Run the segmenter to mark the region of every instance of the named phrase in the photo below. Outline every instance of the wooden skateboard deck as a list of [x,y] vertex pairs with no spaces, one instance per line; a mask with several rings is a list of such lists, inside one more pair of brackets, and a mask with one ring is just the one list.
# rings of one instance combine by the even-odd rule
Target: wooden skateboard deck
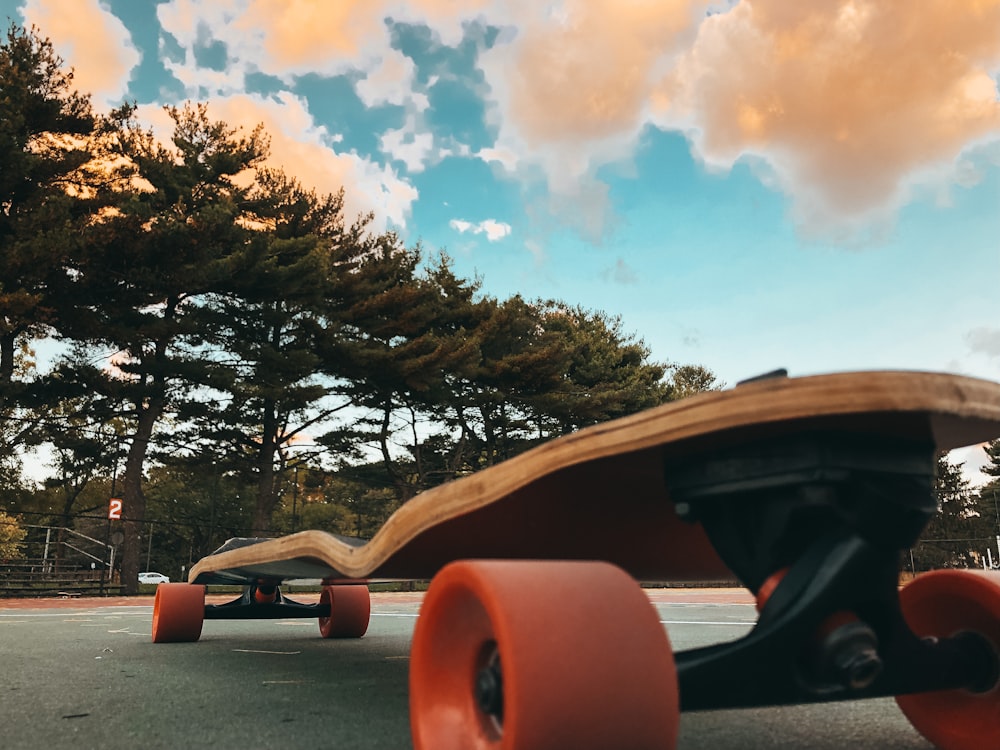
[[761,441],[815,434],[837,434],[864,444],[877,454],[881,440],[909,440],[942,451],[1000,437],[1000,384],[958,376],[911,372],[860,372],[796,378],[777,376],[748,382],[726,391],[702,394],[557,438],[509,461],[422,493],[400,508],[367,543],[313,530],[225,550],[200,560],[191,570],[189,581],[208,584],[301,578],[342,579],[429,579],[451,560],[474,558],[533,559],[602,559],[621,567],[636,579],[658,581],[701,581],[733,576],[698,523],[682,521],[671,498],[668,466],[683,467],[689,461]]

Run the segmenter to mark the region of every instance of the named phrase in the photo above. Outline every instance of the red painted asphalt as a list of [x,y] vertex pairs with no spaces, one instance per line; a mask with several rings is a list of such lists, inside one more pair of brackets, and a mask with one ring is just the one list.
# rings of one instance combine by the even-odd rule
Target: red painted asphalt
[[[133,596],[93,597],[52,597],[6,598],[0,599],[0,610],[79,608],[134,606],[153,606],[154,597],[150,595]],[[754,597],[745,589],[729,588],[698,589],[694,588],[665,588],[661,589],[645,589],[647,595],[653,603],[726,604],[754,604]],[[419,603],[423,597],[423,592],[372,592],[372,602],[389,603]],[[235,594],[209,594],[205,601],[210,604],[219,604],[235,599]],[[304,603],[318,602],[318,595],[306,593],[301,595],[293,593],[293,598]]]

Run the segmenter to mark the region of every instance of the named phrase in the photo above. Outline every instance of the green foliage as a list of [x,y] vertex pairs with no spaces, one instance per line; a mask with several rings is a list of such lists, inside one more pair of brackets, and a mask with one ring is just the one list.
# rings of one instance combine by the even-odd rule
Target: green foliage
[[691,364],[681,365],[674,364],[668,368],[670,379],[670,400],[676,400],[704,392],[721,390],[726,384],[718,382],[714,373],[704,366]]
[[320,197],[279,172],[263,170],[249,196],[256,230],[230,293],[214,295],[205,303],[203,333],[217,363],[215,388],[224,390],[228,398],[217,403],[205,402],[188,407],[200,440],[230,446],[229,457],[234,469],[254,478],[257,484],[254,528],[267,530],[279,501],[280,486],[290,452],[303,429],[320,421],[345,404],[331,388],[331,366],[339,368],[339,361],[323,358],[333,331],[330,300],[340,292],[339,277],[345,267],[355,268],[369,248],[361,234],[366,222],[347,227],[342,218],[343,194]]
[[[981,530],[988,536],[994,537],[1000,535],[1000,480],[993,480],[980,488],[975,497],[975,508],[977,515],[982,519]],[[1000,565],[1000,550],[994,558]]]
[[401,504],[390,487],[378,485],[384,475],[384,467],[378,464],[351,467],[339,472],[328,472],[316,469],[304,469],[294,475],[299,483],[298,490],[286,486],[282,494],[281,504],[274,517],[273,530],[282,533],[305,529],[317,529],[348,537],[369,539]]
[[228,538],[238,536],[252,536],[253,488],[215,463],[211,455],[198,455],[191,458],[173,461],[152,470],[145,487],[147,502],[141,532],[148,542],[148,534],[153,533],[155,556],[149,566],[174,577],[182,566],[189,568],[190,564],[217,548]]
[[543,424],[550,419],[553,424],[550,430],[539,430],[545,434],[565,434],[581,427],[609,420],[664,403],[671,393],[664,379],[666,367],[648,361],[650,352],[646,346],[623,332],[621,319],[550,302],[539,310],[541,329],[546,337],[559,347],[548,367],[558,379],[538,394],[531,404]]
[[[429,427],[451,396],[456,375],[468,370],[479,353],[469,329],[476,317],[472,301],[476,285],[461,281],[452,274],[448,259],[441,255],[429,269],[420,270],[420,250],[406,251],[394,235],[382,235],[350,271],[339,276],[334,298],[330,300],[329,335],[321,351],[328,370],[340,383],[337,390],[355,406],[365,410],[351,432],[356,439],[370,442],[380,455],[389,484],[395,487],[398,499],[405,500],[425,485],[419,471],[421,430]],[[404,453],[395,446],[402,445],[415,456],[418,472],[415,477],[397,464]],[[342,429],[323,437],[326,443],[342,441]]]
[[30,341],[52,331],[52,285],[62,271],[60,261],[78,241],[78,231],[92,205],[82,198],[91,182],[84,166],[92,157],[86,138],[96,127],[88,99],[72,91],[72,73],[64,69],[49,40],[41,37],[36,29],[27,30],[11,23],[0,47],[0,455],[11,458],[33,435],[45,415],[45,401],[31,398],[28,378],[32,369]]
[[[196,387],[211,383],[216,368],[197,349],[203,338],[205,298],[232,291],[234,272],[243,262],[251,235],[242,222],[248,189],[237,185],[234,176],[256,165],[266,155],[266,142],[259,130],[246,136],[209,118],[204,105],[167,109],[174,122],[173,149],[159,143],[135,121],[133,108],[125,107],[114,114],[114,129],[107,142],[108,152],[121,163],[124,177],[113,209],[94,219],[82,248],[71,260],[73,273],[67,276],[55,311],[59,333],[77,344],[57,373],[59,380],[131,405],[122,415],[130,444],[121,481],[125,508],[125,541],[122,552],[122,578],[127,591],[134,589],[139,566],[138,521],[146,515],[142,483],[149,447],[164,417],[177,411]],[[93,367],[109,351],[116,352],[115,371]]]
[[982,469],[983,473],[995,477],[1000,478],[1000,439],[996,439],[984,446],[984,450],[987,455],[988,463]]
[[274,516],[273,531],[284,534],[305,529],[323,530],[329,533],[350,536],[354,534],[355,527],[350,510],[342,505],[332,503],[309,501],[295,507],[288,505],[281,506]]
[[968,479],[963,476],[961,464],[952,464],[944,454],[937,458],[934,491],[939,510],[936,516],[930,521],[914,551],[916,566],[920,569],[971,567],[981,567],[986,547],[990,545],[990,531],[992,519],[982,513],[979,496],[972,490]]
[[26,530],[21,527],[19,519],[0,510],[0,560],[7,560],[20,557],[22,550],[22,542],[26,535]]
[[[75,514],[92,512],[106,506],[108,499],[115,494],[102,480],[108,477],[114,477],[122,455],[122,432],[125,425],[117,417],[115,405],[93,393],[76,396],[65,396],[51,408],[49,420],[40,425],[38,439],[45,442],[49,449],[54,472],[45,482],[45,513],[46,521],[58,526],[69,527]],[[99,487],[100,493],[95,496],[95,492]]]

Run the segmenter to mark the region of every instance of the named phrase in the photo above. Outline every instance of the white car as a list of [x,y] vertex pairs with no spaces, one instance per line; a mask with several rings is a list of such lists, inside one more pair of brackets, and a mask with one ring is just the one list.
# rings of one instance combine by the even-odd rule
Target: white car
[[157,572],[141,572],[138,576],[138,580],[140,584],[150,584],[169,583],[170,579],[166,576]]

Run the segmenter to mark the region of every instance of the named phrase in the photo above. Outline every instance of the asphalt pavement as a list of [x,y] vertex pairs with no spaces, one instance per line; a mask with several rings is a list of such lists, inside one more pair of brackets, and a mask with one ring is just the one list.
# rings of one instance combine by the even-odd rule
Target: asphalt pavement
[[[408,649],[419,606],[420,594],[373,594],[373,618],[367,636],[357,641],[321,641],[315,620],[207,621],[198,644],[151,644],[151,601],[147,599],[24,601],[0,600],[0,659],[3,666],[3,696],[0,700],[0,747],[9,750],[44,747],[117,748],[346,748],[359,750],[410,747],[407,692]],[[842,704],[682,714],[679,750],[830,749],[928,750],[930,746],[909,725],[891,699]],[[676,650],[736,638],[748,630],[755,610],[745,593],[730,591],[671,591],[651,594]]]

